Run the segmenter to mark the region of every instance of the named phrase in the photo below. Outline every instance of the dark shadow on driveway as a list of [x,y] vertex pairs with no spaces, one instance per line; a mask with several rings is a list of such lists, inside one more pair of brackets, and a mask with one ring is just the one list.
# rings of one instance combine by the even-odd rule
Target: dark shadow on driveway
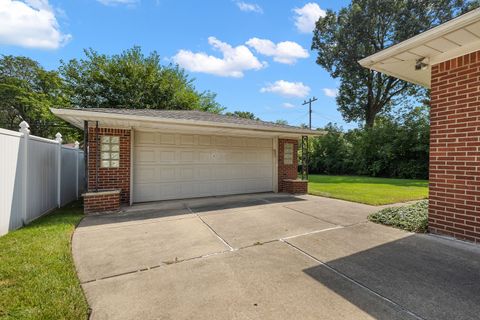
[[[462,319],[480,319],[480,248],[472,245],[455,243],[455,242],[424,235],[413,235],[408,237],[381,245],[365,251],[331,261],[324,261],[327,265],[425,319],[445,320]],[[377,319],[381,319],[380,313],[369,304],[368,300],[352,293],[345,285],[345,280],[332,276],[333,271],[323,265],[319,265],[303,271],[319,282],[328,287]]]
[[249,199],[237,201],[223,201],[220,199],[216,202],[209,204],[188,205],[193,212],[198,213],[231,209],[240,209],[247,208],[253,206],[265,205],[270,204],[277,204],[291,202],[305,201],[305,199],[293,196],[285,195],[286,196],[281,195],[279,196],[267,196],[260,198]]
[[168,219],[173,218],[173,219],[192,216],[197,213],[200,214],[206,212],[218,211],[230,209],[242,209],[254,206],[301,201],[305,201],[305,199],[290,195],[279,195],[267,194],[259,196],[258,194],[252,194],[250,198],[248,195],[233,196],[217,197],[168,201],[164,201],[149,203],[145,203],[126,208],[126,212],[96,215],[89,216],[82,220],[78,228],[120,223],[127,223],[131,222],[136,223],[149,220]]

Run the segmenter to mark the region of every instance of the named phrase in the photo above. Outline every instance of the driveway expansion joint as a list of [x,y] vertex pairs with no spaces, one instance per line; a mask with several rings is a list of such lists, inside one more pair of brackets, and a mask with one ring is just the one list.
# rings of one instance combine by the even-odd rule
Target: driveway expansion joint
[[354,284],[386,302],[392,305],[411,316],[419,320],[427,320],[427,319],[417,314],[406,307],[402,305],[374,290],[360,282],[343,273],[335,268],[320,260],[315,257],[307,252],[291,243],[286,240],[281,239],[280,241],[286,244],[295,250],[308,257],[318,263],[322,266],[333,272],[341,277],[346,280]]
[[144,272],[159,268],[177,264],[190,261],[196,260],[213,256],[231,252],[237,250],[227,250],[223,251],[209,253],[204,255],[170,261],[165,261],[160,264],[152,266],[145,267],[138,269],[115,274],[102,277],[96,279],[92,279],[80,282],[82,285],[98,281],[107,280],[107,279],[119,277],[136,273]]
[[230,251],[235,251],[235,249],[224,239],[202,218],[199,214],[191,210],[191,208],[187,205],[185,204],[186,209],[191,213],[197,216],[203,224],[205,224],[210,231],[226,246],[228,247]]

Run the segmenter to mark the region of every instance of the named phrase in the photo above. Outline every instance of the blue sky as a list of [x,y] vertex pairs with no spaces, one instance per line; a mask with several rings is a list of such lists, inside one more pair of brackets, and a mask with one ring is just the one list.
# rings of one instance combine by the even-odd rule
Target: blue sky
[[263,120],[283,119],[294,125],[308,122],[308,108],[300,104],[308,97],[315,96],[319,100],[314,104],[313,127],[321,127],[330,122],[335,122],[348,129],[357,126],[353,123],[346,124],[337,110],[334,95],[339,83],[315,63],[316,53],[310,51],[312,20],[327,9],[337,10],[341,7],[347,5],[347,1],[253,1],[215,0],[204,1],[158,0],[78,0],[74,1],[20,0],[0,0],[0,14],[10,18],[0,21],[0,52],[4,54],[23,55],[33,58],[49,69],[57,68],[61,59],[65,60],[82,57],[84,48],[90,47],[102,53],[115,54],[136,45],[140,45],[145,53],[155,50],[160,54],[164,63],[177,62],[189,72],[199,90],[210,90],[218,94],[218,101],[230,111],[240,110],[253,112]]

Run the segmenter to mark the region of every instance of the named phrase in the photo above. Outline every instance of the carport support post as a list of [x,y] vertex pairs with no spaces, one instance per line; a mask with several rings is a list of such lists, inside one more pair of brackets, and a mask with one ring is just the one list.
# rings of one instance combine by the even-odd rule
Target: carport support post
[[95,191],[98,192],[98,187],[99,173],[100,157],[99,146],[100,148],[99,136],[99,132],[98,121],[96,121],[95,133],[96,145],[96,149],[95,147],[96,155],[95,176]]
[[302,149],[302,180],[308,179],[308,136],[302,136],[302,141],[301,145]]
[[89,178],[88,175],[89,170],[88,172],[89,167],[88,164],[89,150],[88,135],[89,137],[88,130],[89,130],[88,125],[88,121],[84,121],[84,135],[83,139],[84,159],[84,186],[83,190],[88,191],[89,186],[88,183]]

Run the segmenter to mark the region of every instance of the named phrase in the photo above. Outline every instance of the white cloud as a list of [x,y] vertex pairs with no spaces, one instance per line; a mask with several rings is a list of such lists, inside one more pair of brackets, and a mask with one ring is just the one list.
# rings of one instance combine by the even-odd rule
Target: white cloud
[[333,98],[337,96],[338,94],[338,89],[332,88],[324,88],[322,89],[325,95],[325,96],[329,97],[333,97]]
[[294,105],[290,103],[286,102],[287,103],[283,103],[282,106],[282,107],[286,109],[290,109],[295,108],[295,105]]
[[268,85],[264,87],[259,91],[263,93],[267,92],[274,93],[287,97],[297,97],[301,98],[306,96],[310,93],[310,88],[301,82],[290,82],[283,80],[279,80],[273,83],[266,84]]
[[99,2],[103,4],[104,5],[108,5],[112,6],[119,5],[123,5],[132,6],[138,3],[141,0],[96,0]]
[[294,16],[295,21],[295,25],[298,31],[302,33],[309,33],[314,30],[316,21],[321,17],[325,17],[326,11],[320,8],[320,6],[316,3],[311,2],[306,4],[301,8],[296,8],[292,10],[296,13],[295,18]]
[[222,58],[210,55],[203,52],[195,53],[188,50],[181,50],[172,58],[176,63],[187,70],[194,72],[199,72],[228,77],[243,77],[245,70],[258,70],[264,68],[265,64],[260,62],[246,46],[242,45],[234,47],[213,37],[209,37],[208,41],[211,46],[222,53]]
[[271,41],[267,39],[251,38],[245,43],[249,46],[255,49],[259,53],[268,56],[272,56],[275,61],[280,63],[289,64],[294,64],[298,59],[303,58],[307,58],[309,55],[306,49],[305,49],[296,42],[288,41],[280,42],[276,44]]
[[57,49],[71,39],[71,35],[62,33],[55,15],[53,8],[49,5],[48,0],[26,0],[22,1],[16,0],[0,0],[0,44],[18,46],[30,48],[51,49]]
[[263,10],[258,4],[254,3],[249,3],[241,1],[236,1],[236,4],[241,11],[248,12],[263,13]]

